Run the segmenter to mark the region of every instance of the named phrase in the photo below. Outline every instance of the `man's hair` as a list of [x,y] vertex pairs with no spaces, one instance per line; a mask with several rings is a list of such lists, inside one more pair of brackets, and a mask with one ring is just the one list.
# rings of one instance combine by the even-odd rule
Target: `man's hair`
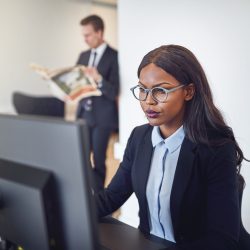
[[95,31],[100,31],[98,30],[104,31],[104,23],[102,18],[96,15],[91,15],[89,16],[88,16],[84,18],[80,21],[80,25],[84,26],[85,25],[90,25],[88,24],[92,25]]

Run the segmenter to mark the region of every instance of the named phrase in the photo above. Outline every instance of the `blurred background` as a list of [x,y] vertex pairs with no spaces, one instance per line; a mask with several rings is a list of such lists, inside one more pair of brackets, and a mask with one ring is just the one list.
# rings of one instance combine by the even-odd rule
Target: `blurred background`
[[[119,141],[114,145],[115,159],[121,159],[129,135],[133,127],[145,123],[146,119],[140,109],[139,103],[134,100],[129,89],[137,83],[137,68],[143,56],[150,50],[164,44],[180,44],[190,49],[200,61],[208,77],[214,96],[215,102],[224,115],[228,123],[233,129],[237,139],[246,157],[250,159],[250,99],[249,95],[250,91],[249,73],[250,69],[250,1],[246,0],[191,0],[187,1],[181,0],[172,1],[168,0],[64,0],[0,0],[0,112],[9,113],[15,113],[12,103],[12,93],[17,90],[34,95],[50,95],[46,83],[30,70],[29,63],[34,62],[52,68],[66,67],[74,65],[80,52],[87,48],[81,35],[79,22],[84,17],[90,14],[98,14],[105,20],[105,40],[113,47],[119,50],[119,58],[121,82],[121,91],[119,101]],[[243,161],[242,172],[247,184],[243,198],[242,212],[243,222],[248,231],[250,231],[250,164]],[[121,210],[120,219],[129,224],[134,226],[138,225],[137,213],[138,207],[136,199],[132,196]]]

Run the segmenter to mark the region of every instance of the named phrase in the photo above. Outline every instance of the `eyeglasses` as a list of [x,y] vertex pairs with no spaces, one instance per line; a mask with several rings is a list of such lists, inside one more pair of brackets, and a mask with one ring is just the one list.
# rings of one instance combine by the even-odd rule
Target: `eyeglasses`
[[149,92],[150,92],[153,99],[157,102],[165,102],[168,96],[168,94],[178,89],[183,87],[185,85],[180,85],[176,87],[171,89],[167,89],[160,87],[155,87],[151,89],[147,89],[139,85],[135,86],[130,89],[132,92],[135,98],[140,101],[145,101],[147,98]]

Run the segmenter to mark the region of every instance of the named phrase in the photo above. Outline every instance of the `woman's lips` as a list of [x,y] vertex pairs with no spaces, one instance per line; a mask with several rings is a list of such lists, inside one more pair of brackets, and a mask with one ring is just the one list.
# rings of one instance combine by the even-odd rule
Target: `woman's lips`
[[152,110],[146,110],[146,112],[145,112],[147,117],[150,118],[157,118],[158,117],[160,113],[158,112],[156,112]]

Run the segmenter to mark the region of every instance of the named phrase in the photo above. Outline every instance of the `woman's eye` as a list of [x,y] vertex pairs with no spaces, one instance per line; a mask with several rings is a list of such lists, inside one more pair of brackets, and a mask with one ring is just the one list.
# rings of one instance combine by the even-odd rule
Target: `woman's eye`
[[165,91],[162,89],[158,89],[156,88],[152,91],[154,91],[154,94],[161,95],[161,94],[165,94]]
[[145,92],[145,89],[140,87],[139,90],[139,92]]

